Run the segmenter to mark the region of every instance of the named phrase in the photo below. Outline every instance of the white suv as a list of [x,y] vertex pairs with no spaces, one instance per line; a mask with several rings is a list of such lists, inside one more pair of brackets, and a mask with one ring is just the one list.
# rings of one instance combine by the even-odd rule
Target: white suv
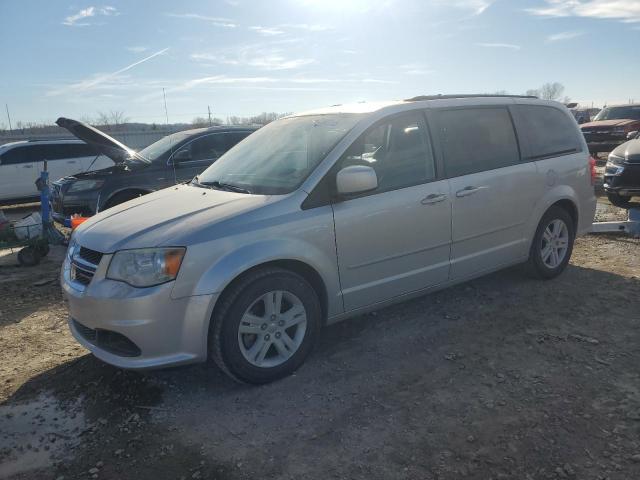
[[241,141],[191,182],[164,189],[97,213],[75,231],[62,272],[62,284],[69,301],[71,331],[80,342],[107,363],[127,368],[147,368],[212,360],[235,379],[255,383],[267,382],[291,373],[309,354],[321,326],[520,263],[527,263],[533,275],[547,280],[560,274],[569,262],[575,236],[589,230],[595,213],[594,165],[575,120],[562,104],[523,97],[416,98],[401,102],[336,106],[276,120]]
[[40,140],[38,141],[18,141],[0,145],[0,200],[4,201],[31,198],[39,195],[35,182],[39,176],[46,158],[48,162],[49,177],[51,181],[91,169],[105,168],[113,165],[113,161],[106,157],[99,155],[94,148],[79,140]]

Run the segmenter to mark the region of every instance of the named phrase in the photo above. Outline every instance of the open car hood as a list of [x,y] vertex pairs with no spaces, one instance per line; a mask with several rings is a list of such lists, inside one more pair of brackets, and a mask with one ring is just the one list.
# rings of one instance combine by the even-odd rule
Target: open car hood
[[131,149],[117,140],[97,129],[83,122],[71,119],[61,117],[56,120],[56,124],[61,127],[66,129],[76,137],[81,140],[97,149],[100,153],[110,158],[116,163],[122,163],[129,159],[133,159],[143,161],[148,163],[148,161]]

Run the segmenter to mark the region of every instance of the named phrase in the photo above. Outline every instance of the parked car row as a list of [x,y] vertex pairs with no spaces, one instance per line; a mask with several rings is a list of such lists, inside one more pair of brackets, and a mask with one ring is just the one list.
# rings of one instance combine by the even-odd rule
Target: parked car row
[[582,123],[581,128],[584,135],[591,153],[596,155],[601,152],[608,153],[634,136],[640,131],[640,104],[630,104],[628,105],[611,106],[603,108],[593,120],[592,122]]
[[[545,280],[559,275],[569,262],[575,236],[588,231],[595,215],[595,164],[571,112],[558,103],[521,97],[439,96],[376,104],[341,105],[291,116],[273,122],[247,137],[188,183],[173,186],[97,213],[76,230],[63,266],[61,283],[69,302],[71,331],[77,340],[103,361],[125,368],[150,368],[212,360],[236,380],[261,384],[290,374],[305,361],[318,337],[321,326],[523,262],[532,274]],[[163,164],[184,150],[163,146]]]

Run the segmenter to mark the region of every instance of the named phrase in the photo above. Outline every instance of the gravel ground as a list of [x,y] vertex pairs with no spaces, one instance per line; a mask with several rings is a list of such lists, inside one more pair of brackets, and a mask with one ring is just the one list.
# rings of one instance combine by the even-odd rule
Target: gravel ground
[[[212,366],[201,365],[144,373],[122,371],[101,363],[74,342],[66,328],[66,308],[56,279],[63,251],[56,247],[43,264],[33,269],[16,269],[14,256],[0,256],[0,479],[247,479],[251,478],[474,479],[640,479],[640,240],[622,236],[591,236],[578,239],[570,267],[560,278],[546,282],[530,280],[517,267],[326,328],[314,353],[296,375],[262,387],[237,386]],[[607,221],[620,213],[604,205],[599,211]]]

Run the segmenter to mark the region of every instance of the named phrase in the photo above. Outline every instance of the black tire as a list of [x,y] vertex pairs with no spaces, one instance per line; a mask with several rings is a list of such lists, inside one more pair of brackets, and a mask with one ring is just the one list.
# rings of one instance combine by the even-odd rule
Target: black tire
[[607,197],[611,204],[617,207],[622,208],[628,209],[631,204],[631,196],[624,196],[614,193],[607,193]]
[[[566,210],[557,206],[553,206],[543,216],[538,225],[531,247],[527,267],[529,274],[535,278],[542,279],[551,279],[556,277],[563,272],[570,260],[573,248],[575,237],[575,226],[572,218]],[[554,268],[549,267],[543,260],[542,256],[543,236],[546,229],[554,220],[560,220],[566,225],[568,232],[568,243],[567,250],[563,259],[559,265]]]
[[39,243],[36,247],[38,253],[40,257],[46,257],[48,254],[50,250],[49,244],[47,243]]
[[40,263],[40,256],[37,249],[32,246],[27,246],[19,251],[17,256],[19,264],[26,267],[30,266],[34,266]]
[[141,196],[145,195],[149,192],[135,191],[125,191],[118,193],[109,199],[104,206],[101,211],[111,208],[115,206],[137,198]]
[[[302,277],[290,271],[278,268],[264,268],[248,274],[224,293],[215,310],[209,329],[209,357],[228,375],[236,381],[257,384],[267,383],[290,375],[302,364],[313,348],[320,330],[322,314],[318,296],[311,285]],[[242,317],[248,308],[261,296],[275,290],[287,291],[296,296],[303,304],[307,319],[306,330],[301,343],[295,353],[283,363],[273,367],[265,368],[254,365],[245,358],[239,346],[238,331]]]

